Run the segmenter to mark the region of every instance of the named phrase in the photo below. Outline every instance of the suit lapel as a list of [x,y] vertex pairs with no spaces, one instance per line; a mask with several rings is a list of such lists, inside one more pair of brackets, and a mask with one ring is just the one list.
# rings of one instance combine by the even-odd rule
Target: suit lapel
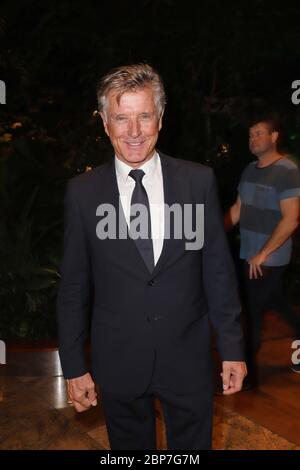
[[[131,259],[135,256],[140,266],[148,275],[151,274],[138,250],[134,240],[129,237],[128,227],[120,198],[114,159],[113,157],[108,164],[103,176],[104,176],[102,183],[102,189],[104,189],[104,194],[102,193],[102,201],[104,197],[105,202],[112,204],[116,211],[116,233],[119,240],[118,246],[122,246],[125,255]],[[120,230],[124,236],[124,238],[119,238]]]
[[[161,160],[163,180],[164,190],[164,204],[169,207],[175,204],[180,204],[183,208],[184,201],[185,201],[186,185],[183,179],[180,175],[177,169],[178,163],[176,160],[166,156],[159,152]],[[183,239],[174,239],[172,236],[172,229],[171,231],[171,235],[169,239],[164,238],[162,252],[153,272],[153,275],[156,275],[174,259],[174,256],[178,256],[182,252],[183,246]],[[165,215],[165,235],[166,233],[166,213]]]
[[[152,273],[150,273],[143,259],[138,250],[134,241],[128,236],[128,228],[120,199],[114,160],[113,157],[108,163],[102,175],[102,180],[99,185],[99,190],[101,194],[100,200],[111,203],[116,210],[117,219],[116,224],[116,228],[117,238],[119,233],[120,223],[125,227],[126,235],[126,239],[122,239],[122,246],[124,251],[126,251],[125,256],[135,257],[140,265],[147,275],[155,276],[164,268],[176,257],[180,255],[184,249],[184,244],[182,239],[174,239],[172,236],[172,231],[169,239],[164,239],[162,251],[157,263]],[[161,161],[164,191],[164,204],[169,207],[175,204],[180,204],[183,208],[183,205],[186,200],[186,184],[183,177],[177,170],[178,164],[176,160],[159,153]],[[166,213],[165,215],[165,230],[166,228]]]

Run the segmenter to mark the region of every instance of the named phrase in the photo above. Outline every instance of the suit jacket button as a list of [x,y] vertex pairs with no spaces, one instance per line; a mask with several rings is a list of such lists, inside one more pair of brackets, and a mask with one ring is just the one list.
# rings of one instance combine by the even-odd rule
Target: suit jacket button
[[153,286],[155,281],[152,279],[148,282],[149,287],[150,286]]

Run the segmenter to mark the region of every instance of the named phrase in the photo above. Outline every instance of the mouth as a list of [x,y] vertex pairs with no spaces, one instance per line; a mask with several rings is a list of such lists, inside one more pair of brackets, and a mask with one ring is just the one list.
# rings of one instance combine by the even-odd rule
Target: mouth
[[140,142],[125,142],[126,144],[127,145],[132,148],[137,148],[143,145],[144,142],[142,141]]

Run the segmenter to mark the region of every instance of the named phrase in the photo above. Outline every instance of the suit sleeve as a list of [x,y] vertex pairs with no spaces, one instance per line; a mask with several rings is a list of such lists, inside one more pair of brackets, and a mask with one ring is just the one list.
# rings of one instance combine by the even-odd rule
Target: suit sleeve
[[203,277],[204,287],[210,320],[217,337],[217,347],[222,360],[235,361],[239,361],[244,360],[244,348],[243,337],[240,319],[240,304],[235,270],[223,226],[223,219],[219,203],[216,181],[212,170],[209,170],[208,186],[204,208],[204,235],[203,258]]
[[61,265],[61,278],[57,298],[57,314],[59,345],[59,353],[64,376],[67,379],[78,377],[84,375],[88,370],[85,359],[85,344],[88,333],[88,310],[90,294],[90,267],[86,240],[80,210],[76,198],[76,193],[72,185],[72,179],[68,185],[64,204],[65,208],[64,217],[64,240],[63,257]]

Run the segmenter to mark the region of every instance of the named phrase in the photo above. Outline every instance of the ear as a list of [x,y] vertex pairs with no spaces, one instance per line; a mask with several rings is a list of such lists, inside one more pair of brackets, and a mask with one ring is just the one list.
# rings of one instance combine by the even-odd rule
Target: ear
[[160,116],[158,124],[159,130],[160,131],[162,127],[162,121],[164,113],[164,110],[163,110]]
[[106,118],[105,113],[101,112],[100,115],[101,116],[104,128],[105,131],[108,136],[109,136],[108,123]]
[[277,141],[279,136],[279,134],[277,131],[273,131],[271,135],[272,142],[274,145]]

